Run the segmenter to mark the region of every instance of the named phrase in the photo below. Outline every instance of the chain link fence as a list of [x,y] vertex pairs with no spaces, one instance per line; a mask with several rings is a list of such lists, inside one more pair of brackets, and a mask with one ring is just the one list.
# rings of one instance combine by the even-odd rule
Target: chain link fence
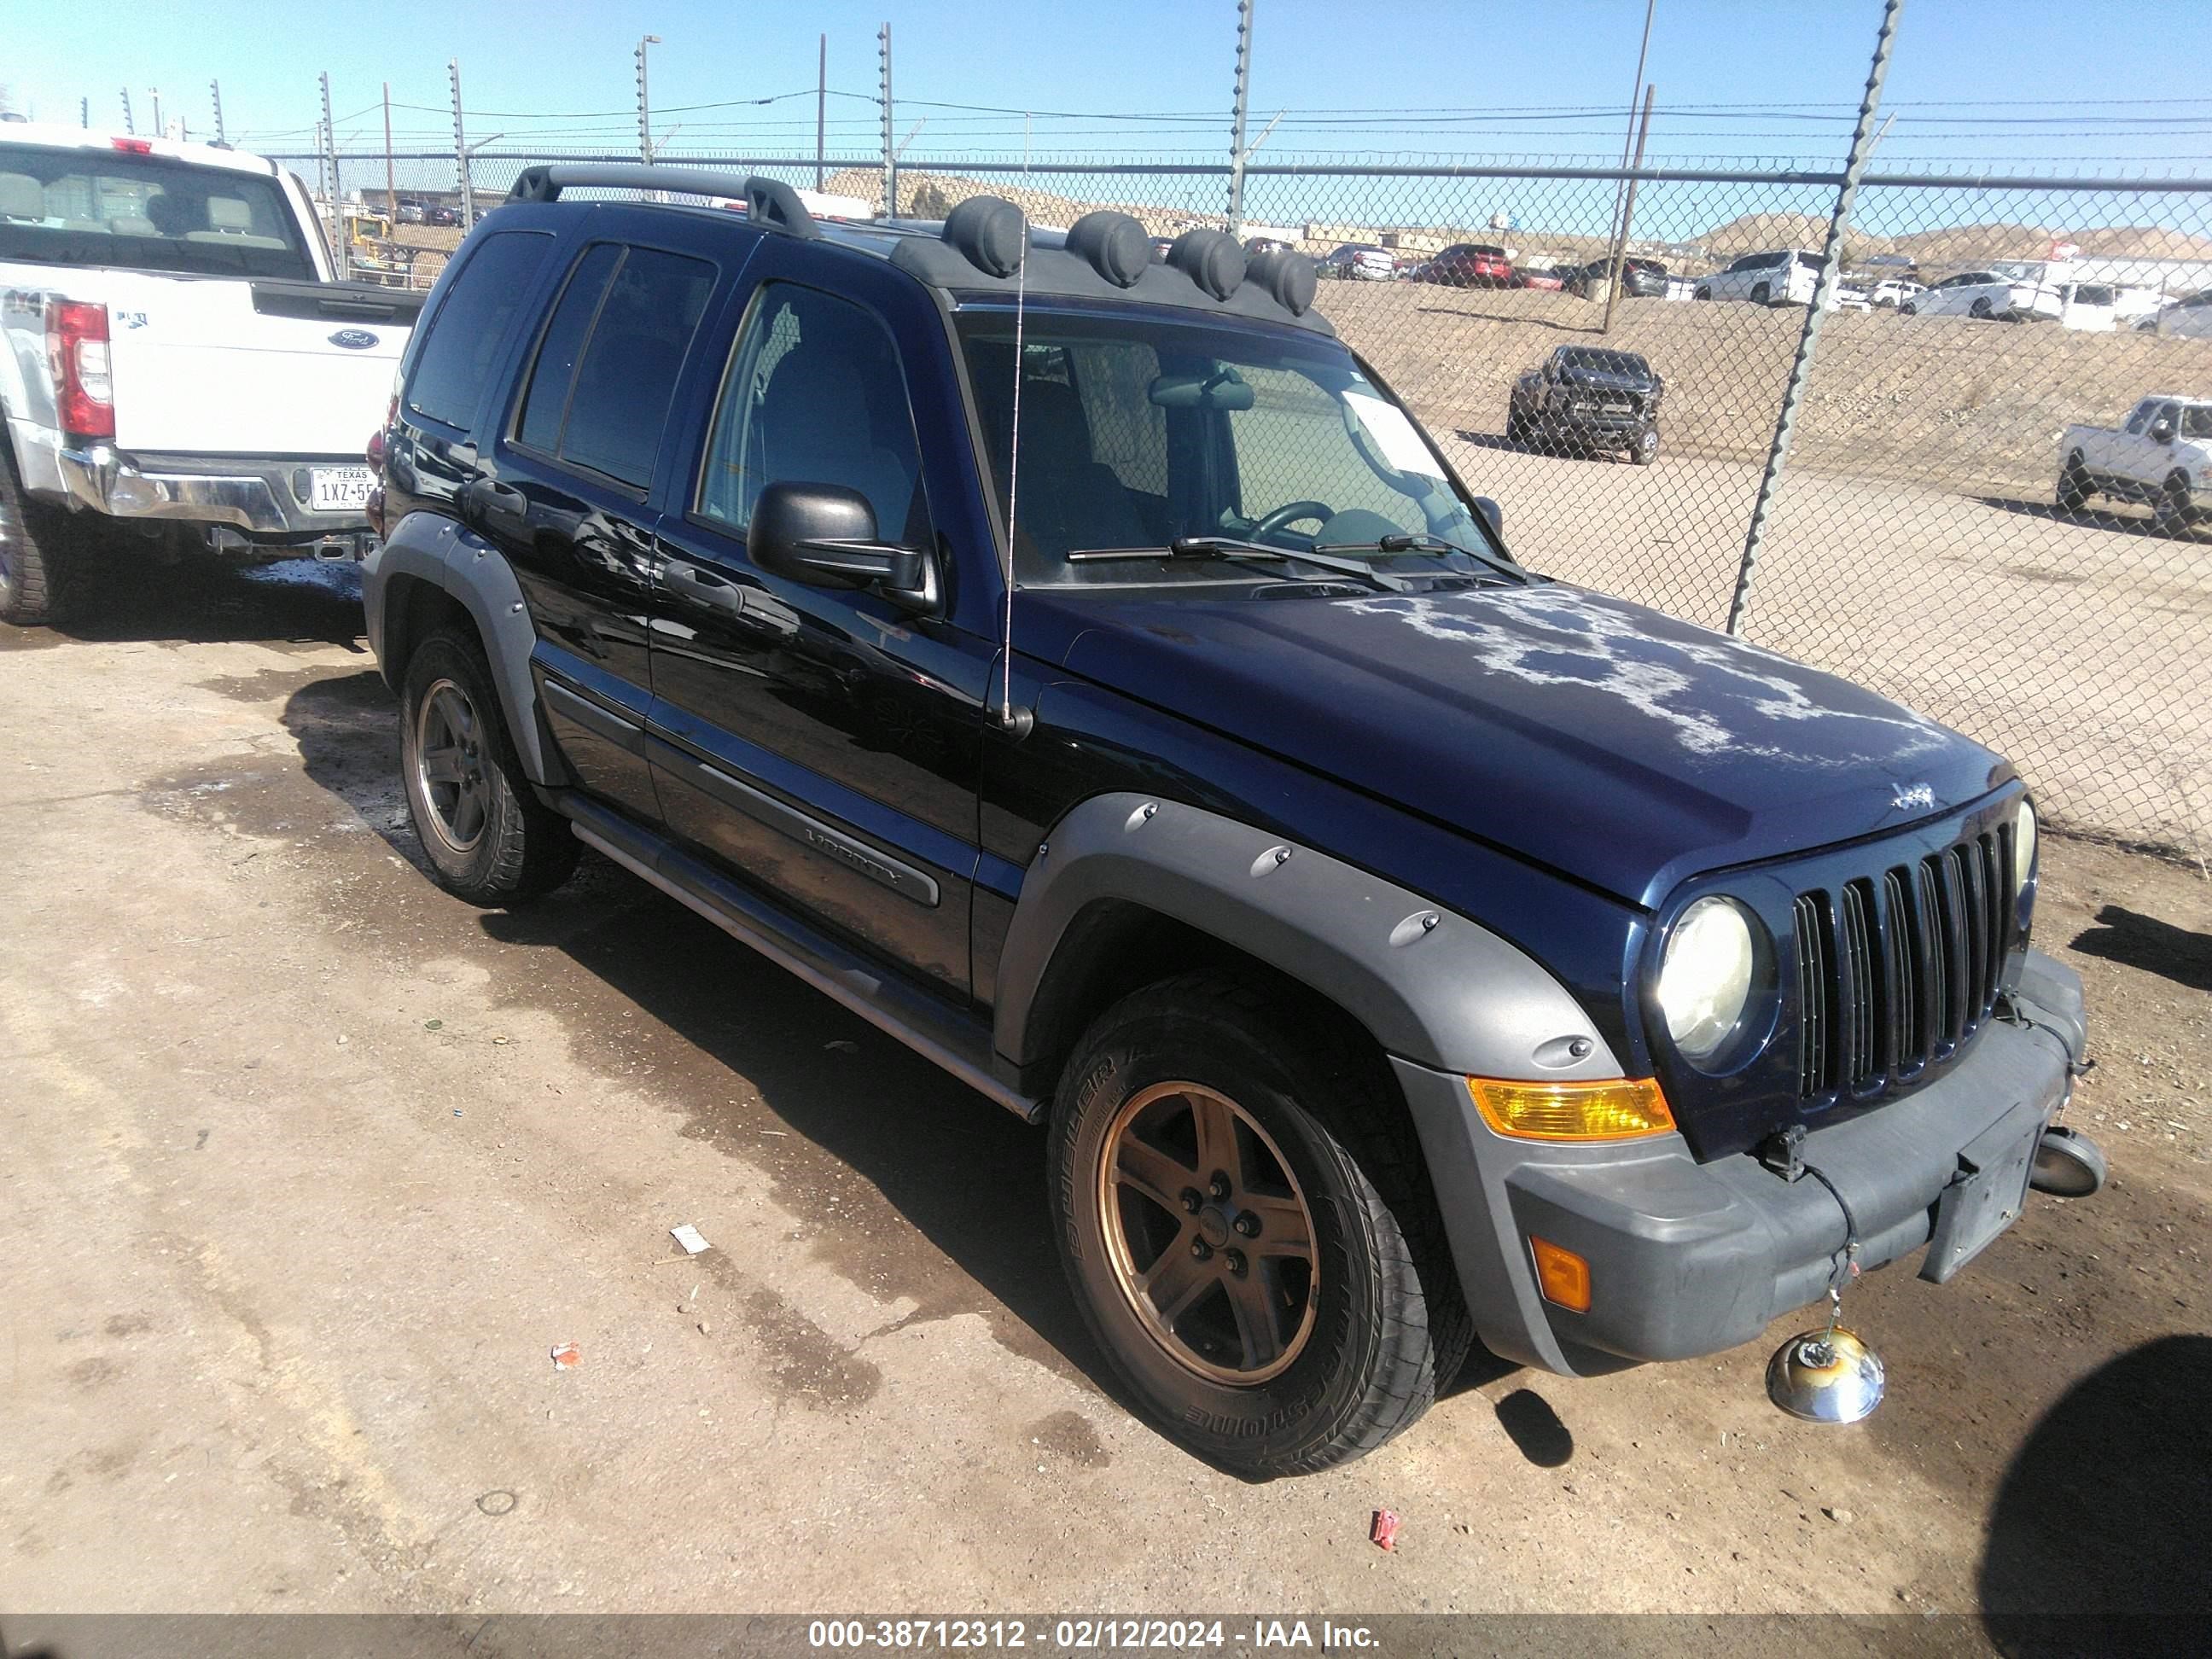
[[[1872,685],[2006,754],[2029,779],[2054,823],[2203,861],[2212,852],[2212,532],[2197,517],[2212,514],[2212,182],[2004,179],[1875,173],[1862,185],[1740,629],[1753,642]],[[1280,239],[1324,261],[1322,311],[1448,449],[1470,485],[1502,503],[1509,541],[1530,566],[1717,628],[1729,624],[1751,515],[1815,283],[1838,182],[1833,174],[1674,165],[1636,173],[1627,236],[1615,242],[1632,175],[1603,167],[1376,166],[1314,161],[1249,167],[1238,234]],[[1055,159],[1044,165],[942,157],[900,166],[896,210],[925,218],[987,191],[1020,203],[1036,223],[1061,225],[1100,205],[1131,212],[1158,236],[1225,222],[1226,166]],[[404,216],[458,202],[452,154],[393,161]],[[389,228],[411,281],[430,281],[459,229],[403,222]],[[877,158],[830,161],[821,187],[882,210],[886,173]],[[581,157],[478,154],[471,160],[476,206],[488,210],[529,161]],[[660,161],[757,170],[813,188],[815,162],[694,154]],[[340,191],[384,204],[382,155],[339,159]],[[279,158],[313,179],[314,157]]]

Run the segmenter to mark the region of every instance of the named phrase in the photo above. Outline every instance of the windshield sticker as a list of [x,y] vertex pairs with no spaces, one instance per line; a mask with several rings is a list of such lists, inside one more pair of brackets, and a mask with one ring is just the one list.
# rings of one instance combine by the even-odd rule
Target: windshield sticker
[[1347,390],[1341,395],[1388,465],[1399,471],[1440,479],[1445,475],[1419,433],[1401,409],[1370,393]]
[[[1683,749],[1696,756],[1738,755],[1828,769],[1903,759],[1942,750],[1951,739],[1945,727],[1908,708],[1881,714],[1833,708],[1805,680],[1803,666],[1746,643],[1676,622],[1663,634],[1631,607],[1581,590],[1558,586],[1489,594],[1479,611],[1460,596],[1393,595],[1346,603],[1346,609],[1397,617],[1431,638],[1467,646],[1482,668],[1538,686],[1576,686],[1618,698],[1668,729]],[[1776,740],[1775,726],[1803,721],[1838,721],[1864,739],[1844,752],[1807,753]],[[1511,608],[1510,617],[1487,616],[1492,607]]]

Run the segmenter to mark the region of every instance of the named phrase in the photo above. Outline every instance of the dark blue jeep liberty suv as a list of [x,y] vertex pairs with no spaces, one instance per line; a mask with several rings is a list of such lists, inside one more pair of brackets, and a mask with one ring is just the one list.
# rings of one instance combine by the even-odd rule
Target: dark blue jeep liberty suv
[[1927,1248],[1923,1275],[1946,1279],[2017,1215],[2084,1042],[2078,979],[2030,947],[2037,825],[2023,782],[1993,753],[1882,697],[1720,635],[1532,573],[1392,392],[1314,311],[1310,263],[1193,230],[1156,264],[1143,227],[1110,212],[1050,232],[985,196],[937,222],[818,221],[784,184],[671,167],[532,167],[442,273],[373,447],[386,540],[367,569],[368,635],[402,707],[404,787],[436,878],[477,904],[515,904],[562,880],[586,845],[667,892],[1050,1133],[1050,1197],[1072,1292],[1133,1401],[1188,1448],[1248,1475],[1313,1471],[1375,1448],[1418,1418],[1478,1340],[1506,1360],[1577,1376],[1742,1345],[1845,1275]]

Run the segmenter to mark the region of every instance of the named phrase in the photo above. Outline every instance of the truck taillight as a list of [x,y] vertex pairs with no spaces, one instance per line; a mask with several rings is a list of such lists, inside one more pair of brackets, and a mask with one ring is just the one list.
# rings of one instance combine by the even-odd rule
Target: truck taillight
[[107,309],[103,304],[58,300],[49,304],[46,318],[46,339],[49,366],[55,392],[59,426],[74,439],[113,438],[115,432]]

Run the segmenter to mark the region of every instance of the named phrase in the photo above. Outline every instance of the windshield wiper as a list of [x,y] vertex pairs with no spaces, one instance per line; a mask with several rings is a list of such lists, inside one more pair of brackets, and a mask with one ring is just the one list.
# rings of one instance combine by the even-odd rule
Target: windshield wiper
[[1224,536],[1200,535],[1174,538],[1166,547],[1141,547],[1080,550],[1067,554],[1069,562],[1166,558],[1217,558],[1238,561],[1295,562],[1358,579],[1379,591],[1402,591],[1406,584],[1388,574],[1376,571],[1358,561],[1328,557],[1316,552],[1291,550]]
[[1368,542],[1321,544],[1314,550],[1317,553],[1338,553],[1370,550],[1387,554],[1410,552],[1455,553],[1475,559],[1525,584],[1534,578],[1523,568],[1489,552],[1470,549],[1427,532],[1389,534]]

